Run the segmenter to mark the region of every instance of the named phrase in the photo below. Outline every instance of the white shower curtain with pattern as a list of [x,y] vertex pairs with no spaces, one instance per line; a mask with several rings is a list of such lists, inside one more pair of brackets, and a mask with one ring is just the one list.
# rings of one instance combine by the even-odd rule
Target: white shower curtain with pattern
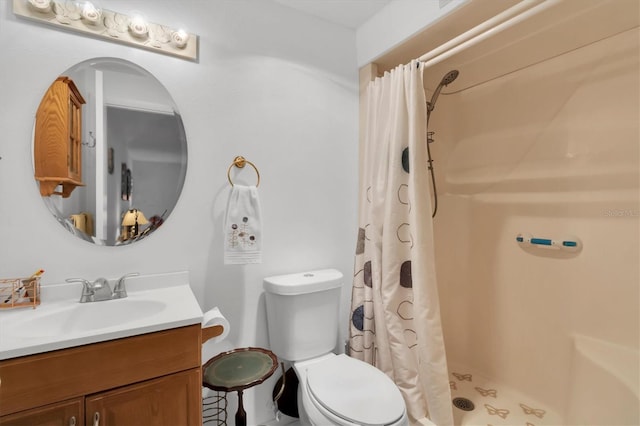
[[451,398],[440,316],[435,269],[430,189],[426,148],[426,101],[423,85],[423,64],[414,60],[410,65],[400,66],[371,82],[367,90],[366,133],[362,149],[358,239],[353,284],[349,343],[351,356],[373,364],[392,378],[402,392],[411,425],[425,425],[428,418],[438,425],[453,425]]

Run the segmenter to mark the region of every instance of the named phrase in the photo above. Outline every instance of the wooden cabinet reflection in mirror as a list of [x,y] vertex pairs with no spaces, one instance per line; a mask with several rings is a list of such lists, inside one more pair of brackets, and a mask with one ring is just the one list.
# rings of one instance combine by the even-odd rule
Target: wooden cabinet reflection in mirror
[[[64,198],[68,197],[77,186],[83,186],[82,179],[81,148],[82,114],[82,105],[85,101],[73,81],[67,77],[61,76],[54,81],[43,98],[37,111],[36,118],[34,146],[35,177],[40,186],[40,192],[42,196],[60,195]],[[58,190],[61,185],[62,189]]]

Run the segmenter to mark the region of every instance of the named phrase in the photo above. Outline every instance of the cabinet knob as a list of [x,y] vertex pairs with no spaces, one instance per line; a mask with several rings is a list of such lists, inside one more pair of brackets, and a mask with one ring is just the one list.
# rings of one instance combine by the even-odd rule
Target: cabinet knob
[[69,421],[69,426],[76,426],[76,417],[74,416],[72,416]]
[[93,418],[94,416],[93,425],[95,426],[99,426],[100,422],[100,414],[99,412],[95,412]]

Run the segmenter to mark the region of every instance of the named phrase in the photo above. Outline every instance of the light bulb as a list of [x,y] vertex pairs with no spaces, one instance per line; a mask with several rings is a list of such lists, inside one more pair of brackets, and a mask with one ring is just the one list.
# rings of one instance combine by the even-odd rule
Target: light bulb
[[35,9],[37,11],[43,13],[49,12],[51,9],[51,0],[28,0],[29,5]]
[[98,8],[93,4],[88,1],[83,5],[81,14],[83,19],[88,23],[95,25],[100,21],[102,12],[100,8]]
[[133,36],[140,38],[146,37],[148,32],[148,25],[146,21],[142,16],[138,15],[133,15],[130,19],[129,25],[129,29]]
[[171,34],[171,38],[174,45],[179,48],[184,48],[187,44],[189,39],[189,35],[185,30],[179,29],[181,30],[173,31]]

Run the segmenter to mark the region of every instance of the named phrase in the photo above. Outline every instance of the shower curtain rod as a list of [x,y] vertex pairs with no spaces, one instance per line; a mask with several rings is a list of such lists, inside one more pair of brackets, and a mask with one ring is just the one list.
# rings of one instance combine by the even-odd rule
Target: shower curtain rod
[[444,60],[476,44],[541,12],[562,2],[562,0],[546,0],[535,6],[531,7],[531,1],[525,0],[508,9],[465,32],[419,57],[417,61],[424,63],[425,67],[431,66]]

